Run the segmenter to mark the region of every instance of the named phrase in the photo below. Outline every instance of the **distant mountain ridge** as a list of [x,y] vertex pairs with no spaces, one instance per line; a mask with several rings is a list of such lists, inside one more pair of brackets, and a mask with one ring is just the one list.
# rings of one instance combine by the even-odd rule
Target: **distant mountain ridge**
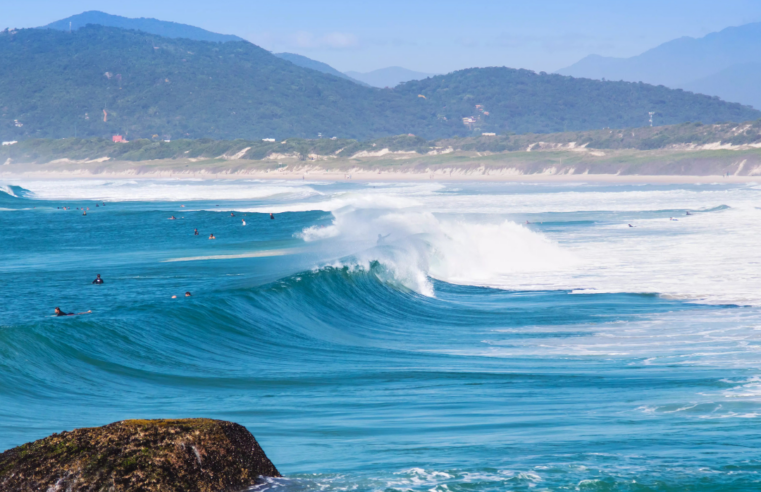
[[[732,67],[761,63],[761,23],[754,23],[735,27],[730,27],[718,32],[709,34],[701,38],[684,37],[670,41],[631,58],[616,58],[591,55],[568,67],[557,72],[563,75],[596,79],[636,81],[676,88],[683,88],[707,91],[703,93],[718,96],[746,104],[759,104],[759,97],[747,91],[734,90],[732,85],[743,82],[731,75],[740,73]],[[754,75],[754,80],[761,80],[758,75]],[[717,77],[719,73],[726,72],[723,76]],[[704,79],[711,79],[706,82],[698,82]]]
[[49,24],[41,27],[60,31],[77,30],[89,24],[93,24],[124,29],[134,29],[168,38],[183,38],[201,41],[218,42],[246,41],[235,35],[220,34],[208,31],[194,26],[149,18],[130,18],[109,14],[99,11],[87,11]]
[[694,122],[746,121],[761,118],[759,111],[713,98],[641,83],[605,82],[500,67],[470,69],[401,84],[393,89],[368,88],[339,77],[300,67],[248,42],[212,42],[167,38],[144,32],[90,24],[71,33],[50,29],[26,29],[0,32],[0,140],[125,135],[127,139],[144,138],[234,139],[330,137],[364,139],[410,133],[428,139],[495,133],[542,133],[647,126],[647,112],[655,112],[655,125]]
[[346,72],[347,76],[360,81],[374,87],[382,88],[389,87],[395,87],[399,84],[413,80],[420,80],[437,75],[435,74],[418,72],[399,67],[389,67],[365,73],[350,71]]
[[320,62],[298,54],[283,52],[285,53],[273,53],[275,56],[288,61],[300,67],[307,68],[339,77],[363,85],[368,85],[349,76],[337,70],[326,63]]

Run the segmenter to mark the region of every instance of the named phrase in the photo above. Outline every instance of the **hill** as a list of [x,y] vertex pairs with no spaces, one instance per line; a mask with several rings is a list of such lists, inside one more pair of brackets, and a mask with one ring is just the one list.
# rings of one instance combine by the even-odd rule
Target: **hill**
[[424,104],[434,107],[441,118],[454,119],[470,113],[474,132],[547,133],[605,128],[643,127],[648,124],[648,112],[654,112],[655,125],[669,125],[691,121],[714,122],[758,119],[761,112],[736,104],[728,104],[714,98],[642,83],[620,82],[604,82],[522,70],[496,67],[464,70],[423,80],[403,83],[394,91],[411,97],[415,94],[425,95]]
[[182,38],[202,41],[217,42],[245,41],[238,36],[215,33],[193,26],[150,18],[130,18],[113,15],[98,11],[88,11],[52,23],[42,27],[44,28],[64,31],[77,30],[90,24],[127,29],[138,30],[148,33],[168,38]]
[[393,88],[401,83],[413,80],[419,80],[434,76],[435,74],[423,73],[410,70],[400,67],[389,67],[364,73],[353,71],[346,72],[346,75],[354,79],[362,82],[374,87],[383,88]]
[[244,139],[331,136],[360,139],[410,133],[429,139],[486,132],[538,133],[647,125],[647,111],[656,111],[655,123],[742,121],[761,118],[761,112],[713,98],[644,84],[596,81],[503,68],[470,69],[403,84],[392,90],[368,88],[340,78],[295,65],[245,41],[221,43],[164,38],[142,32],[88,24],[73,33],[51,30],[30,29],[0,32],[0,140],[37,138],[100,137],[122,134],[131,139],[156,135],[166,139],[187,138]]
[[248,42],[213,43],[183,39],[170,39],[144,33],[94,25],[89,25],[72,33],[49,30],[30,29],[0,34],[0,137],[4,140],[38,137],[98,136],[125,135],[129,138],[159,136],[163,138],[222,138],[315,137],[319,133],[359,138],[408,132],[452,133],[456,125],[427,118],[396,94],[363,87],[349,81],[296,66]]
[[558,71],[559,74],[597,79],[637,81],[653,84],[661,84],[675,88],[702,88],[708,95],[719,95],[730,94],[741,99],[729,99],[746,104],[751,104],[758,101],[744,92],[736,93],[731,90],[734,83],[742,83],[742,79],[731,77],[732,71],[727,72],[721,77],[713,79],[713,85],[703,85],[698,81],[711,77],[736,66],[761,63],[761,23],[752,23],[737,27],[732,27],[698,38],[684,37],[670,41],[631,58],[616,58],[591,55],[564,69]]
[[273,53],[275,56],[288,61],[298,66],[314,70],[348,80],[363,85],[368,85],[353,78],[337,70],[326,63],[320,62],[298,54],[283,52],[285,53]]
[[747,63],[734,65],[709,76],[683,85],[683,89],[698,93],[714,95],[726,101],[735,101],[750,105],[761,110],[761,92],[759,88],[761,84],[761,63]]

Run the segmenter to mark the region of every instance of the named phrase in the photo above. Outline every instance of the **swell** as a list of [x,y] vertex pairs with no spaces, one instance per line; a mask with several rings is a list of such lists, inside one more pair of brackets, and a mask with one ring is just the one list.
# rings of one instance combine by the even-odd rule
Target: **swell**
[[[4,377],[0,379],[3,393],[20,397],[78,395],[92,396],[105,380],[126,391],[151,391],[148,387],[243,388],[291,379],[304,385],[304,371],[350,374],[391,370],[413,364],[426,366],[435,359],[448,358],[452,367],[473,365],[466,352],[477,353],[486,332],[540,325],[561,325],[629,319],[642,313],[686,309],[684,304],[645,295],[572,295],[566,292],[515,292],[435,282],[437,298],[424,296],[393,280],[384,264],[373,262],[368,270],[360,267],[329,267],[300,273],[260,287],[222,289],[182,300],[151,302],[139,305],[117,304],[107,313],[61,319],[47,318],[38,322],[0,328],[0,344],[6,355],[0,362]],[[557,334],[531,334],[539,338],[575,336],[561,329]],[[451,357],[460,352],[460,361]]]

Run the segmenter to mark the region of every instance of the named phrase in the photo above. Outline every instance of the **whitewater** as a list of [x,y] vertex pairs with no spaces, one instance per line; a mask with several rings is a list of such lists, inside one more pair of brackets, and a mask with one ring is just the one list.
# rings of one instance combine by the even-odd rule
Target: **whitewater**
[[[254,180],[5,180],[0,183],[0,431],[0,451],[63,430],[132,418],[209,417],[235,421],[249,428],[285,477],[260,484],[256,489],[317,490],[752,490],[761,486],[761,248],[761,184],[654,185],[562,183],[372,183]],[[94,310],[92,315],[63,319],[50,317],[56,305],[67,311]],[[103,287],[89,284],[98,272],[107,280]]]

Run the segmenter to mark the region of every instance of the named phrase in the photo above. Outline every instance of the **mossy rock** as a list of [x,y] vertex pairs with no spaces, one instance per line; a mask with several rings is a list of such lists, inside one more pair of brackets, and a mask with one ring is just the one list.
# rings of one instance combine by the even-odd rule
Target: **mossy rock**
[[260,477],[280,477],[279,472],[267,457],[251,433],[242,426],[231,422],[208,419],[180,419],[176,420],[127,420],[95,428],[84,428],[58,434],[8,450],[0,455],[0,491],[108,491],[217,492],[238,491],[254,485]]

